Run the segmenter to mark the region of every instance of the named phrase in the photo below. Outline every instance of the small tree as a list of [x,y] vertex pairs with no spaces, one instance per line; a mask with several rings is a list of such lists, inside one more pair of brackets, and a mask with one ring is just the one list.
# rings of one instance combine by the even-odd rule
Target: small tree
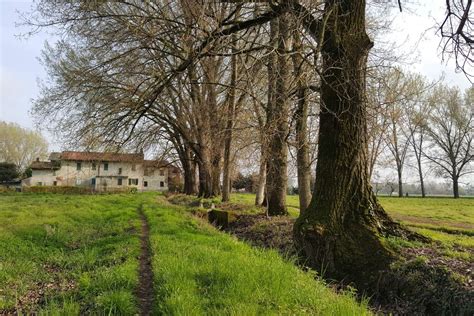
[[17,178],[18,178],[19,175],[16,167],[14,163],[1,162],[0,165],[0,182],[7,182],[12,181]]

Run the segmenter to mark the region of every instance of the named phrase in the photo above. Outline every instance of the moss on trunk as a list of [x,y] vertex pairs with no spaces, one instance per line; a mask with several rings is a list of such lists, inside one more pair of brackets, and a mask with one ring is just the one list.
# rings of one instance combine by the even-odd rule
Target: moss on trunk
[[365,77],[368,53],[373,44],[365,32],[365,0],[332,0],[326,2],[324,18],[326,22],[324,30],[321,51],[323,66],[321,72],[321,103],[318,158],[316,172],[316,180],[312,200],[308,208],[302,212],[295,224],[294,231],[295,242],[307,264],[319,271],[325,276],[346,282],[354,282],[360,290],[373,287],[381,272],[387,270],[395,256],[383,242],[381,237],[391,235],[406,237],[415,236],[390,219],[377,201],[370,185],[368,173],[367,134],[367,119],[365,93],[366,82]]

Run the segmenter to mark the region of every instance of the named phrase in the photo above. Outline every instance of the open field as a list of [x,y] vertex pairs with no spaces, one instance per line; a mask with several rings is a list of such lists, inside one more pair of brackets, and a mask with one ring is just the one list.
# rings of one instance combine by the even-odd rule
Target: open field
[[[434,240],[439,242],[443,249],[443,254],[449,256],[460,257],[466,259],[474,260],[473,254],[474,250],[474,198],[463,198],[455,199],[447,197],[420,198],[418,197],[400,198],[396,197],[379,197],[379,200],[382,205],[391,216],[405,225]],[[254,206],[255,195],[251,194],[233,194],[231,203],[245,204],[254,212],[262,211]],[[299,203],[297,195],[291,195],[287,197],[288,210],[291,216],[297,217],[299,213]]]
[[[191,217],[184,207],[169,204],[164,197],[151,193],[144,194],[90,195],[15,194],[0,195],[0,314],[10,314],[16,311],[74,315],[87,313],[98,314],[135,314],[139,312],[137,293],[139,282],[141,220],[138,211],[141,207],[150,227],[149,236],[153,274],[151,292],[153,296],[152,311],[157,314],[250,314],[322,314],[355,315],[367,313],[366,303],[358,304],[350,294],[337,295],[320,281],[314,281],[314,274],[300,271],[290,260],[281,257],[276,251],[254,248],[218,230],[201,220]],[[382,197],[380,201],[390,214],[399,221],[438,242],[437,250],[442,256],[472,262],[474,245],[474,199],[426,198],[394,198]],[[219,204],[219,199],[212,199],[218,206],[229,209],[240,209],[252,213],[262,212],[261,208],[253,206],[254,194],[234,194],[231,203]],[[292,216],[298,216],[298,196],[288,196],[288,204]],[[409,246],[393,240],[394,246]]]
[[302,271],[273,251],[253,248],[217,230],[203,221],[193,218],[181,207],[169,205],[165,199],[154,194],[116,195],[93,195],[12,194],[0,196],[0,314],[11,314],[18,311],[51,314],[75,315],[84,314],[112,314],[133,315],[139,312],[137,289],[139,282],[140,233],[142,228],[138,209],[142,206],[150,227],[149,236],[154,276],[151,292],[154,298],[152,307],[155,314],[217,314],[321,314],[360,315],[368,313],[366,304],[359,305],[350,294],[337,295],[320,281],[315,281],[312,273]]

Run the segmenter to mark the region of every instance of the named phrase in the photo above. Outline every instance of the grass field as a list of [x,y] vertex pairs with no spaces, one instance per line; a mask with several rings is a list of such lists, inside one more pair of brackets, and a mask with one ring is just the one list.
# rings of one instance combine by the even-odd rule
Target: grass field
[[44,313],[61,313],[71,315],[82,313],[106,314],[120,312],[131,314],[137,312],[133,293],[137,283],[137,257],[139,253],[139,242],[135,232],[138,225],[136,213],[137,202],[129,196],[114,195],[107,196],[19,195],[0,196],[0,311],[13,312],[18,305],[25,311],[36,311],[39,305]]
[[94,314],[99,315],[133,315],[139,312],[136,294],[140,249],[140,220],[137,209],[142,205],[149,224],[155,290],[153,310],[155,314],[195,315],[204,314],[218,315],[293,314],[359,315],[368,314],[366,303],[357,304],[351,294],[337,295],[320,281],[315,282],[313,273],[300,271],[293,263],[280,257],[275,251],[256,249],[221,232],[202,221],[192,217],[181,207],[169,205],[163,198],[152,194],[118,195],[91,195],[11,194],[0,196],[0,313],[13,313],[17,311],[56,315]]
[[[444,255],[452,257],[458,257],[470,260],[474,260],[473,254],[474,248],[474,198],[465,198],[455,199],[447,197],[424,198],[414,197],[407,198],[389,197],[380,197],[379,201],[389,214],[396,220],[426,236],[440,243]],[[259,212],[258,208],[254,207],[255,194],[236,194],[232,196],[232,203],[245,204],[254,212]],[[287,205],[291,216],[297,217],[299,213],[299,201],[297,195],[292,195],[287,197]]]

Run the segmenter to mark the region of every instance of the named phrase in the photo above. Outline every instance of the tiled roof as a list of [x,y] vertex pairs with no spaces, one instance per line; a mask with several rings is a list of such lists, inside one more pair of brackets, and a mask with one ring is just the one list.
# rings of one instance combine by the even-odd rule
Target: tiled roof
[[58,169],[59,167],[58,165],[52,162],[44,161],[33,161],[30,167],[33,170],[47,170]]
[[132,154],[117,153],[107,152],[103,153],[97,152],[84,152],[66,151],[62,151],[60,158],[62,160],[85,161],[96,161],[119,162],[144,162],[144,153]]

